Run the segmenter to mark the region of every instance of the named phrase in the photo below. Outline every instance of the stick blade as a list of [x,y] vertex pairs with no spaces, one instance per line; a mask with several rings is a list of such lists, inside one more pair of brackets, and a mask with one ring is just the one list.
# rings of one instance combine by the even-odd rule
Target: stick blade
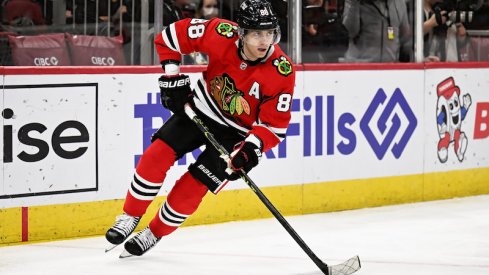
[[360,256],[355,256],[340,264],[328,266],[329,275],[349,275],[354,273],[360,269],[361,267],[361,263],[359,257]]

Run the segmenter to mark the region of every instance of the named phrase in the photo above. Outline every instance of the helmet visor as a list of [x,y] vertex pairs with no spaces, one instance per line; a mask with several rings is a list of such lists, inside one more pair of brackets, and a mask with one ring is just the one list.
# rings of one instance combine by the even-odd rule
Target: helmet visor
[[270,45],[278,43],[280,39],[280,31],[278,27],[274,29],[257,30],[253,29],[240,29],[241,33],[241,36],[244,42],[250,45],[255,46],[266,45]]

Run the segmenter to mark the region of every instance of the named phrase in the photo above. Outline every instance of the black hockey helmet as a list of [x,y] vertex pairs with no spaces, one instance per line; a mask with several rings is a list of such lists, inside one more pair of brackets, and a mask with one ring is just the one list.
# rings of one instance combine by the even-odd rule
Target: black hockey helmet
[[237,19],[238,26],[245,29],[263,30],[261,29],[275,29],[279,27],[278,19],[269,2],[265,0],[246,0],[241,3],[238,10]]
[[246,30],[263,30],[274,29],[276,33],[274,43],[278,43],[280,39],[280,32],[279,21],[276,14],[273,10],[271,5],[268,1],[264,0],[244,0],[240,5],[237,14],[237,22],[240,29],[240,36],[243,36],[246,32]]

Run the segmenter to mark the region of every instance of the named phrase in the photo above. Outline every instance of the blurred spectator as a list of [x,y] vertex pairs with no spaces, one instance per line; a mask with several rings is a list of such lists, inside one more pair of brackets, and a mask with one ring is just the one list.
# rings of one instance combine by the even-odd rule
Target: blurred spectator
[[312,6],[323,7],[324,1],[322,0],[307,0],[305,1],[307,6]]
[[195,18],[208,19],[219,16],[219,2],[216,0],[200,0],[197,9],[195,16]]
[[[188,12],[192,5],[187,0],[183,1],[167,0],[163,0],[163,26],[167,26],[172,23],[187,17],[187,15],[191,15]],[[154,0],[151,0],[148,2],[149,6],[149,19],[148,19],[150,23],[154,23]],[[188,10],[184,15],[183,9]]]
[[[174,3],[176,2],[172,0],[164,0],[163,3],[163,26],[167,26],[174,22],[175,22],[184,18],[182,13],[182,9]],[[154,5],[149,6],[154,8]],[[152,11],[154,9],[149,9]]]
[[[219,8],[220,6],[218,0],[200,0],[195,14],[195,18],[204,19],[208,20],[214,17],[219,17]],[[203,65],[208,64],[208,59],[207,55],[199,52],[195,52],[190,54],[194,64]]]
[[101,1],[98,3],[105,3],[101,5],[101,10],[99,10],[99,20],[106,22],[110,19],[113,23],[117,23],[121,20],[125,22],[131,22],[131,13],[128,12],[131,5],[131,1],[129,0],[119,1],[121,0],[111,0],[110,2],[106,1]]
[[73,33],[79,34],[109,36],[117,36],[122,35],[123,41],[125,44],[131,41],[131,35],[122,22],[131,22],[132,20],[131,14],[132,0],[68,0],[66,3],[66,22],[69,24],[73,23],[77,24]]
[[189,4],[185,4],[182,9],[182,12],[183,18],[195,18],[196,16],[196,9],[197,11],[196,5],[195,3],[191,3]]
[[200,0],[196,11],[195,18],[208,19],[212,18],[213,17],[217,17],[226,19],[230,20],[230,9],[228,5],[227,6],[226,1],[212,0]]
[[483,5],[478,7],[474,12],[473,17],[471,22],[465,25],[466,28],[472,30],[489,30],[489,1],[486,0],[484,4]]
[[2,13],[2,23],[8,25],[20,27],[24,27],[44,24],[44,19],[41,6],[39,2],[34,0],[7,0],[2,3],[3,8]]
[[[124,45],[124,49],[128,63],[135,64],[151,64],[151,57],[141,54],[141,44],[137,43],[142,39],[149,41],[153,41],[154,30],[153,25],[155,21],[155,0],[142,1],[136,0],[129,0],[127,5],[128,9],[128,14],[134,16],[134,33],[132,34],[134,43]],[[194,5],[191,3],[187,5],[184,5],[184,11],[177,7],[174,0],[162,0],[162,22],[165,27],[176,21],[180,20],[194,13]],[[124,30],[132,31],[132,24],[128,23],[129,24],[123,24]],[[142,31],[142,25],[138,24],[143,21],[149,23],[148,25],[144,25],[144,31]],[[150,53],[153,53],[153,43],[149,43],[149,47],[151,47]],[[143,15],[143,7],[147,13]],[[183,64],[189,64],[184,61]],[[130,10],[134,7],[134,11]],[[134,56],[130,54],[135,53]]]
[[466,30],[463,24],[459,22],[455,23],[449,20],[448,11],[445,5],[441,4],[441,0],[424,0],[424,20],[423,24],[424,44],[424,51],[425,61],[431,62],[444,61],[461,61],[460,53],[459,49],[465,46],[468,40]]
[[406,4],[404,0],[345,0],[345,5],[343,23],[348,30],[350,39],[348,49],[345,55],[345,62],[407,62],[411,60],[412,52],[412,33],[408,21]]
[[348,46],[348,32],[334,13],[326,13],[326,9],[322,0],[305,0],[306,5],[303,9],[303,13],[302,54],[303,52],[302,59],[304,63],[313,62],[338,62],[338,59],[343,56]]
[[[229,14],[229,7],[223,3],[217,0],[200,0],[195,13],[195,18],[204,19],[208,20],[214,17],[218,17],[223,18],[223,10],[225,14]],[[208,64],[208,56],[200,52],[196,52],[184,57],[184,64],[190,64],[203,65]]]
[[[174,5],[174,0],[163,0],[163,25],[166,26],[178,20],[185,18],[188,13],[184,13],[184,11]],[[134,1],[134,22],[141,22],[142,11],[142,7],[143,3],[138,0],[131,0],[128,2]],[[154,0],[148,0],[147,5],[149,10],[147,15],[149,19],[147,19],[149,23],[154,23],[154,8],[155,4]],[[192,5],[185,6],[185,10],[192,9]],[[127,10],[131,13],[132,11]]]
[[[101,22],[107,22],[109,19],[113,22],[117,22],[121,19],[126,22],[131,21],[131,13],[128,11],[131,6],[131,0],[109,0],[111,1],[103,0],[77,0],[71,1],[66,1],[67,17],[72,17],[75,23],[79,24]],[[98,15],[96,13],[98,8]],[[74,1],[74,7],[72,6]],[[98,1],[98,7],[96,6]]]
[[[163,0],[163,26],[167,26],[181,19],[186,18],[185,15],[189,16],[193,14],[192,10],[193,6],[189,0]],[[200,64],[195,61],[195,57],[191,55],[184,55],[181,63],[186,65],[193,64]],[[154,0],[150,1],[150,14],[149,21],[154,22],[153,12],[154,6]],[[203,63],[207,63],[207,60],[198,60]],[[184,16],[183,10],[187,11]]]
[[[37,0],[36,3],[37,1],[40,5],[42,10],[44,20],[44,24],[48,25],[52,25],[53,23],[53,4],[55,5],[59,3],[58,0]],[[73,1],[71,0],[64,0],[67,1]],[[63,2],[62,2],[63,4],[65,3]]]
[[[191,5],[194,4],[189,0],[173,0],[173,5],[181,12]],[[165,0],[164,2],[170,2]],[[185,14],[184,17],[182,18],[185,18]],[[183,13],[182,14],[183,16]]]
[[15,36],[16,34],[17,33],[7,32],[0,32],[0,66],[9,66],[14,65],[12,59],[11,51],[8,39],[9,36]]
[[[268,0],[271,4],[273,9],[276,13],[279,20],[279,24],[281,32],[280,48],[287,52],[288,46],[287,48],[288,34],[288,4],[287,0]],[[222,17],[225,18],[227,17]]]

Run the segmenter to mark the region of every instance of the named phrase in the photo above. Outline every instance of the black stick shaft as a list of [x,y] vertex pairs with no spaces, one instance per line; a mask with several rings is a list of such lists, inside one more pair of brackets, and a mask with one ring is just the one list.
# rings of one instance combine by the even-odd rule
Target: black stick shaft
[[[245,172],[242,170],[239,172],[240,176],[251,189],[265,205],[268,209],[275,217],[281,224],[284,228],[297,243],[324,274],[329,275],[328,266],[315,255],[315,254],[296,232],[283,216],[275,207]],[[185,107],[185,111],[187,115],[190,119],[194,121],[198,128],[202,131],[205,136],[209,141],[218,151],[222,155],[230,156],[225,148],[215,139],[213,135],[208,129],[203,122],[195,113],[188,104]]]

